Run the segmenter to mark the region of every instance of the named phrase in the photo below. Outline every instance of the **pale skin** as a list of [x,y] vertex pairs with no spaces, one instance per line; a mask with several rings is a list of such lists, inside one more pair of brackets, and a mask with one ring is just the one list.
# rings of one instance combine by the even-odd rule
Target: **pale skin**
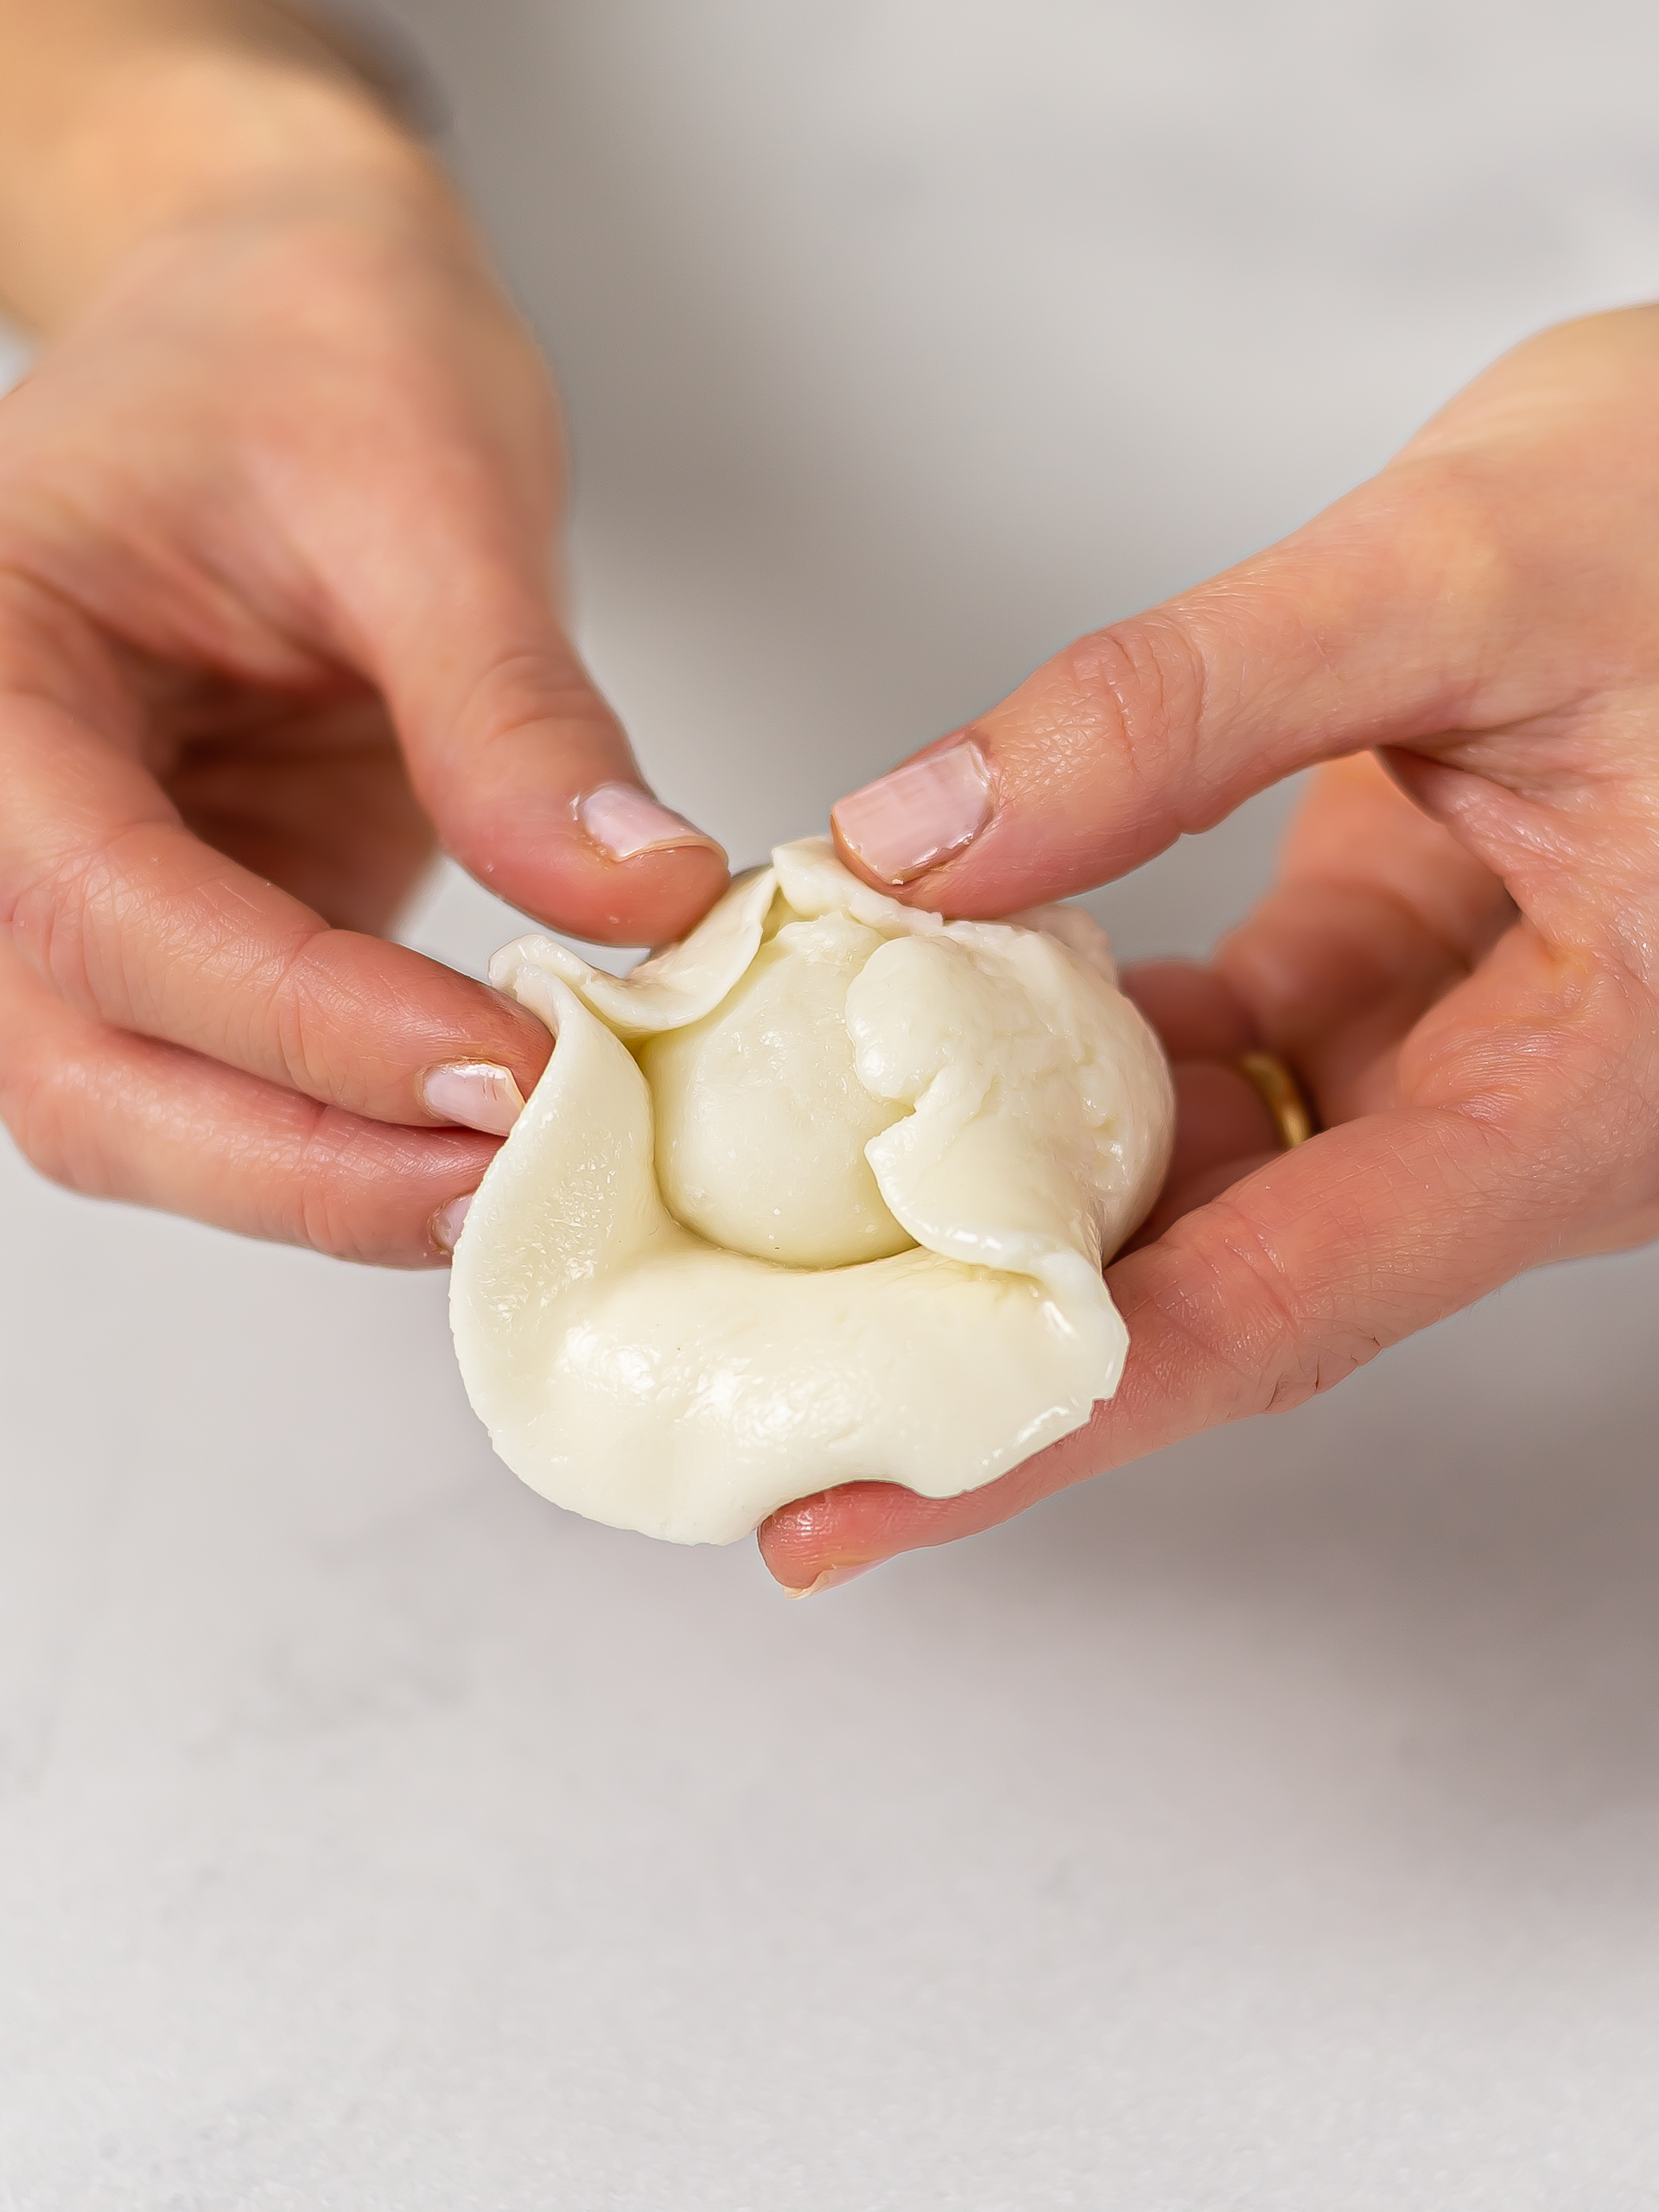
[[[351,1257],[433,1266],[550,1041],[537,1024],[490,991],[378,938],[441,842],[514,904],[588,938],[661,943],[702,913],[726,881],[719,848],[645,798],[626,740],[560,628],[552,552],[562,483],[556,412],[545,374],[441,173],[326,42],[276,7],[0,0],[0,296],[48,341],[37,370],[0,408],[0,1107],[27,1155],[63,1182]],[[1175,1060],[1182,1110],[1174,1170],[1155,1215],[1109,1275],[1133,1338],[1123,1388],[1089,1427],[987,1489],[952,1502],[859,1484],[784,1510],[760,1533],[767,1566],[793,1589],[991,1525],[1052,1491],[1216,1422],[1295,1403],[1403,1337],[1544,1260],[1643,1243],[1659,1228],[1659,314],[1642,309],[1548,333],[1480,378],[1379,476],[1276,548],[1153,612],[1081,640],[928,758],[973,755],[837,810],[842,855],[873,883],[952,913],[993,916],[1111,879],[1287,772],[1319,766],[1270,895],[1205,966],[1155,965],[1130,980]],[[1260,1045],[1293,1063],[1325,1131],[1287,1155],[1233,1060]]]
[[378,938],[442,842],[502,895],[558,926],[616,943],[661,942],[693,922],[728,880],[719,846],[646,801],[626,739],[560,627],[552,555],[562,489],[558,419],[545,372],[441,172],[329,48],[276,9],[128,0],[0,0],[0,296],[48,340],[35,372],[0,405],[0,1111],[30,1160],[73,1186],[383,1264],[441,1264],[454,1204],[476,1185],[504,1125],[501,1100],[528,1091],[550,1048],[540,1024],[484,987]]
[[[785,1508],[761,1533],[767,1564],[788,1586],[809,1586],[904,1550],[982,1530],[1058,1488],[1221,1421],[1297,1405],[1397,1341],[1545,1261],[1642,1244],[1659,1230],[1659,308],[1567,325],[1517,349],[1464,392],[1388,468],[1280,545],[1175,601],[1077,642],[933,756],[969,738],[984,765],[983,823],[899,895],[963,915],[993,914],[1116,876],[1290,772],[1318,766],[1269,894],[1205,966],[1156,965],[1130,979],[1175,1061],[1182,1109],[1174,1172],[1153,1219],[1108,1276],[1132,1335],[1123,1386],[1086,1427],[982,1491],[940,1503],[871,1484]],[[1300,1072],[1325,1133],[1279,1154],[1257,1098],[1228,1064],[1257,1045],[1279,1052]],[[858,794],[836,810],[843,856],[874,881],[872,823],[892,839],[907,809]],[[918,819],[912,848],[941,841]]]

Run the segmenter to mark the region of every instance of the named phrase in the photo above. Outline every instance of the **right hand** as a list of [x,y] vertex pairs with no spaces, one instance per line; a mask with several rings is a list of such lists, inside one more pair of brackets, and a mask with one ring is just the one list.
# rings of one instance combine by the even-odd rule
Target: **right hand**
[[[1486,372],[1378,475],[1276,547],[1147,613],[1077,641],[984,715],[836,810],[846,858],[893,894],[954,915],[995,915],[1115,877],[1292,772],[1317,768],[1268,894],[1204,969],[1169,965],[1128,979],[1175,1062],[1180,1111],[1171,1185],[1138,1243],[1108,1274],[1132,1339],[1122,1389],[1088,1426],[978,1492],[941,1502],[867,1484],[786,1508],[762,1535],[768,1562],[790,1587],[988,1526],[1065,1484],[1226,1420],[1295,1405],[1406,1337],[1541,1263],[1644,1243],[1659,1232],[1659,308],[1601,315],[1542,334]],[[1236,1058],[1264,1046],[1299,1071],[1324,1131],[1285,1155]]]
[[435,174],[416,149],[340,177],[305,175],[169,223],[128,251],[0,412],[0,1110],[35,1165],[78,1189],[162,1206],[240,1230],[385,1263],[440,1263],[448,1209],[475,1185],[510,1116],[511,1086],[475,1077],[481,1135],[446,1125],[471,1112],[464,1081],[423,1098],[425,1071],[458,1065],[499,1068],[527,1095],[550,1049],[542,1026],[490,989],[378,938],[432,856],[435,837],[505,899],[585,938],[659,944],[692,924],[727,881],[719,847],[649,800],[617,723],[556,620],[549,550],[560,500],[561,443],[546,372]]

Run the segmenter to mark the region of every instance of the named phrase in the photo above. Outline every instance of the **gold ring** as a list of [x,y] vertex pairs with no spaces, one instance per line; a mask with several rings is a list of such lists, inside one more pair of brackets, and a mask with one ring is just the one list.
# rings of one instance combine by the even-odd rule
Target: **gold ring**
[[1271,1116],[1282,1151],[1294,1148],[1315,1134],[1317,1127],[1312,1107],[1296,1075],[1284,1059],[1275,1053],[1258,1051],[1242,1054],[1233,1064],[1256,1092]]

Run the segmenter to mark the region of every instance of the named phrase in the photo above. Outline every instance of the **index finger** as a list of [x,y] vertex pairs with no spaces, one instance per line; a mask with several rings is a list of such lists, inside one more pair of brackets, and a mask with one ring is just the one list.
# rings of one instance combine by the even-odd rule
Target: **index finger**
[[849,867],[890,893],[957,917],[995,917],[1118,878],[1187,834],[1211,827],[1252,794],[1311,764],[1385,743],[1408,744],[1453,729],[1469,710],[1486,618],[1472,614],[1468,579],[1489,576],[1474,518],[1448,489],[1417,480],[1406,496],[1369,486],[1285,543],[1181,598],[1074,641],[999,704],[833,809],[836,843]]
[[16,948],[68,1004],[111,1025],[173,1043],[357,1115],[421,1128],[454,1120],[439,1089],[437,1111],[424,1102],[433,1069],[498,1068],[527,1096],[547,1058],[551,1042],[541,1024],[493,991],[405,948],[328,925],[303,903],[201,843],[183,825],[167,796],[119,740],[121,698],[96,635],[71,613],[12,579],[0,617],[0,916]]
[[1483,376],[1382,473],[1274,548],[1158,607],[1077,640],[998,705],[834,810],[842,855],[864,878],[919,905],[960,916],[997,916],[1122,875],[1186,833],[1209,828],[1254,792],[1312,763],[1385,747],[1484,756],[1481,740],[1638,678],[1651,629],[1651,397],[1659,316],[1645,309],[1594,317],[1533,340]]
[[326,528],[310,509],[287,513],[284,522],[323,583],[347,658],[371,675],[390,706],[416,789],[448,852],[507,901],[584,940],[658,945],[683,934],[712,905],[728,881],[721,846],[650,792],[619,720],[589,677],[556,613],[543,521],[534,501],[518,498],[523,458],[491,448],[474,423],[455,417],[452,394],[439,378],[418,406],[373,425],[374,479],[352,503],[322,502]]

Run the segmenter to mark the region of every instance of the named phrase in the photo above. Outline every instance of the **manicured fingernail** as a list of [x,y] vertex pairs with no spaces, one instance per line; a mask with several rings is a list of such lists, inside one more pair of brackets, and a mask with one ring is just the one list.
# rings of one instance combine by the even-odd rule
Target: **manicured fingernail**
[[578,804],[577,818],[586,835],[612,860],[625,861],[651,851],[696,843],[721,851],[715,841],[634,785],[613,783],[601,785],[584,796]]
[[898,887],[914,880],[969,844],[989,821],[993,801],[991,777],[977,746],[970,739],[907,764],[840,801],[831,816],[842,843],[879,880]]
[[798,1587],[784,1586],[784,1595],[791,1599],[800,1599],[845,1584],[866,1573],[882,1561],[872,1560],[825,1570],[809,1585]]
[[469,1193],[451,1200],[434,1212],[429,1225],[433,1240],[440,1249],[448,1253],[454,1252],[475,1194]]
[[461,1062],[432,1066],[424,1071],[417,1082],[421,1104],[434,1119],[491,1135],[506,1135],[524,1109],[525,1101],[511,1071],[494,1064]]

